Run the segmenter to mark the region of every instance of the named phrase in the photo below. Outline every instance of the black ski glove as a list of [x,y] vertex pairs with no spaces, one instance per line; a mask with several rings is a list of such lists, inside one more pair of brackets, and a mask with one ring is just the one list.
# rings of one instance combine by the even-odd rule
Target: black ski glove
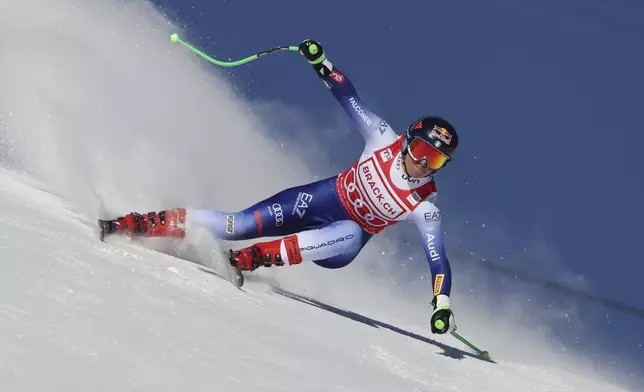
[[435,334],[444,334],[455,330],[455,323],[454,316],[448,305],[441,305],[437,306],[437,296],[435,296],[431,304],[434,306],[434,311],[431,318],[431,332]]
[[323,48],[321,44],[314,40],[306,39],[308,40],[303,41],[299,46],[300,53],[302,53],[313,67],[320,77],[325,76],[331,73],[332,69],[331,63],[326,60],[326,56]]

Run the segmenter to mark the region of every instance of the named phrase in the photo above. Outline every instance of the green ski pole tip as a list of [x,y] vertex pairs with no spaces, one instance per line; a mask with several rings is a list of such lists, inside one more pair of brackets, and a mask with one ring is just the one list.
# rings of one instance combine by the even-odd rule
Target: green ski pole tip
[[485,359],[489,359],[490,357],[489,353],[486,351],[482,351],[481,353],[481,357]]
[[177,43],[179,40],[179,35],[177,33],[173,33],[172,35],[171,33],[170,39],[173,43]]

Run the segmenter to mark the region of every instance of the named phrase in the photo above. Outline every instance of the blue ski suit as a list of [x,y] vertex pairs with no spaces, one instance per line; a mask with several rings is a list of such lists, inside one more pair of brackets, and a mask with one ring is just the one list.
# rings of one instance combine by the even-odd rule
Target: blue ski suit
[[433,278],[434,295],[449,298],[452,278],[449,262],[444,249],[440,209],[433,203],[436,192],[436,186],[433,177],[413,178],[407,176],[402,164],[402,136],[396,134],[390,126],[366,107],[348,78],[326,59],[325,64],[332,72],[320,78],[355,124],[365,141],[365,147],[359,159],[350,167],[338,175],[319,181],[283,190],[239,212],[227,212],[215,210],[187,209],[187,225],[196,224],[206,226],[216,237],[227,240],[239,240],[297,234],[302,259],[326,268],[340,268],[350,264],[371,237],[385,228],[402,220],[411,220],[418,230]]

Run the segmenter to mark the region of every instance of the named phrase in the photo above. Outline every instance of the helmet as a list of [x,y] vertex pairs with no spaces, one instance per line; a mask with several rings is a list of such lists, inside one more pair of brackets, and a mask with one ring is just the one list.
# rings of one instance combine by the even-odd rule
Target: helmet
[[408,154],[415,162],[425,160],[431,172],[435,172],[449,163],[455,154],[458,144],[458,136],[453,126],[446,120],[437,116],[424,116],[412,123],[407,130],[405,136],[402,147],[403,155]]

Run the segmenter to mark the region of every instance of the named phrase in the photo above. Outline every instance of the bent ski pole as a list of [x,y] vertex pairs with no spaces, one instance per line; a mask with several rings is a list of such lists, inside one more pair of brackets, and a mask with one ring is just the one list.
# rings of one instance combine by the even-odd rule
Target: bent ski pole
[[479,354],[482,358],[487,359],[490,357],[488,351],[478,349],[477,347],[472,344],[466,339],[456,332],[452,330],[451,335],[453,336],[460,341]]
[[182,44],[198,55],[210,62],[218,66],[227,67],[233,67],[242,65],[255,60],[262,56],[279,51],[284,51],[286,50],[299,52],[299,46],[280,46],[271,48],[237,61],[223,61],[217,60],[207,55],[181,39],[177,33],[173,33],[170,37],[171,42]]

